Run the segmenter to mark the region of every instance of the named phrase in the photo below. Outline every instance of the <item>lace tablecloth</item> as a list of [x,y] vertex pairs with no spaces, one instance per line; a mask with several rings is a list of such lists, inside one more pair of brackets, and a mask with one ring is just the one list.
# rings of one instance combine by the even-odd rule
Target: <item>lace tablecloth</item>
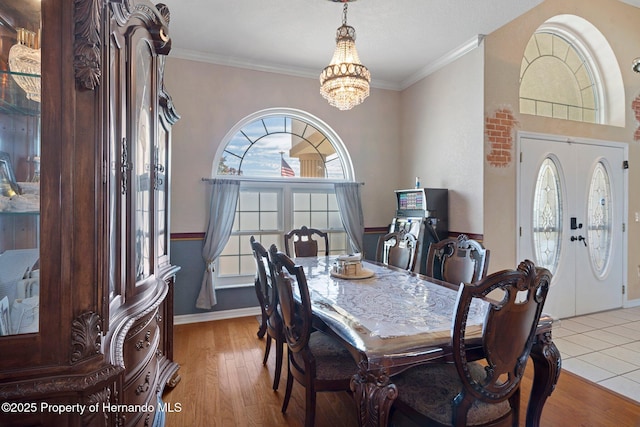
[[[314,312],[327,323],[348,342],[366,356],[370,362],[380,358],[385,358],[437,351],[437,347],[449,344],[457,295],[456,291],[436,283],[429,282],[425,277],[363,261],[363,267],[374,272],[373,278],[353,280],[332,277],[330,273],[335,257],[296,258],[295,263],[304,267]],[[467,337],[480,336],[488,305],[485,301],[479,301],[471,307],[467,328]]]

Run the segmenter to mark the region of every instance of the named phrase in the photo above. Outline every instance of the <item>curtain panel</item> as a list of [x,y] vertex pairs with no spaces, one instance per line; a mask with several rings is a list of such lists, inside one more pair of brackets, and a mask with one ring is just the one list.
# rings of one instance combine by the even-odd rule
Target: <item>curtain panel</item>
[[364,222],[360,190],[362,184],[357,182],[348,182],[344,183],[335,183],[335,192],[342,222],[350,239],[353,251],[362,253],[364,249]]
[[223,250],[228,241],[231,234],[234,221],[240,186],[240,181],[228,179],[214,179],[205,181],[211,185],[211,192],[209,212],[209,218],[202,253],[206,266],[199,295],[196,301],[196,308],[205,309],[210,309],[217,303],[214,280],[214,263]]

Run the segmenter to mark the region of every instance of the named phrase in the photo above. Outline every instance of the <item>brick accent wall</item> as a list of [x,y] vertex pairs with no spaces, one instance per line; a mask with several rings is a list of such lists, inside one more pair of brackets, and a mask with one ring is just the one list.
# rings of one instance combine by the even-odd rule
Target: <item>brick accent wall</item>
[[640,141],[640,95],[639,95],[632,101],[631,106],[632,110],[633,110],[636,121],[636,129],[634,133],[634,141]]
[[513,143],[513,130],[518,124],[511,111],[505,107],[496,111],[492,116],[487,116],[485,120],[485,135],[490,148],[489,152],[486,157],[487,161],[491,166],[501,168],[510,166],[513,160],[513,154],[514,150]]

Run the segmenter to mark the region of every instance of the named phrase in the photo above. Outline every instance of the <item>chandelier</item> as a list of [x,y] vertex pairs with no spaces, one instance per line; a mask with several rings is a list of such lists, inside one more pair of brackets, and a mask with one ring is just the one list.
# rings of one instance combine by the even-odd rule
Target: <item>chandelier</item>
[[360,61],[355,45],[355,29],[347,24],[347,12],[348,2],[353,0],[333,0],[344,2],[342,25],[337,29],[336,38],[336,47],[331,62],[322,72],[320,76],[320,93],[331,105],[336,107],[340,110],[349,110],[364,101],[369,95],[370,72]]
[[26,93],[27,98],[34,101],[39,102],[41,98],[40,85],[40,65],[41,61],[40,40],[40,34],[21,28],[17,28],[17,44],[13,45],[9,51],[8,61],[10,70],[15,81]]

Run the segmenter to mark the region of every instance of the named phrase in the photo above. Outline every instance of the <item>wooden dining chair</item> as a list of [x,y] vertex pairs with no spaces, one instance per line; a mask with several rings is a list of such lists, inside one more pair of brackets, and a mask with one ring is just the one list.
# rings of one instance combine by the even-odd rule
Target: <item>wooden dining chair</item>
[[258,331],[258,337],[261,338],[266,335],[265,353],[263,359],[263,365],[266,366],[270,352],[272,341],[275,341],[275,366],[273,386],[274,391],[278,389],[283,363],[284,341],[283,323],[277,310],[278,296],[269,264],[267,250],[263,247],[261,243],[255,240],[254,236],[250,236],[250,241],[256,265],[256,275],[254,285],[261,311],[261,324]]
[[487,275],[490,253],[489,249],[484,248],[482,244],[475,240],[469,239],[467,235],[462,234],[455,238],[449,238],[430,244],[426,260],[426,269],[425,274],[430,277],[456,284],[473,282],[483,278]]
[[376,253],[376,261],[404,269],[409,271],[413,270],[416,260],[416,254],[418,242],[416,238],[413,234],[403,231],[398,232],[392,232],[380,237],[378,241]]
[[[291,257],[292,252],[295,257],[314,257],[318,256],[320,247],[319,248],[318,241],[323,242],[324,246],[324,255],[329,256],[329,245],[328,234],[317,229],[303,226],[299,229],[294,229],[285,234],[284,238],[285,242],[285,252],[287,256]],[[289,250],[292,243],[293,245],[293,251]],[[320,240],[315,240],[314,237],[314,236]]]
[[[392,378],[398,389],[398,397],[394,403],[394,408],[401,411],[420,425],[460,426],[510,425],[515,427],[519,425],[520,387],[551,281],[551,273],[543,268],[536,268],[532,261],[525,260],[514,270],[502,270],[474,283],[460,285],[454,318],[452,335],[453,363],[435,363],[412,368]],[[466,338],[466,322],[472,302],[481,299],[490,301],[483,329],[482,338]],[[471,352],[479,349],[483,350],[481,359],[470,361]],[[500,300],[493,299],[496,291],[500,294]]]
[[[279,309],[284,326],[284,333],[288,348],[288,357],[287,361],[288,371],[286,391],[281,412],[285,413],[291,397],[294,380],[305,387],[305,426],[312,427],[315,421],[316,403],[316,393],[327,391],[344,391],[350,393],[350,379],[358,370],[354,359],[344,344],[327,328],[325,332],[314,328],[311,301],[303,268],[294,264],[286,254],[278,251],[273,244],[269,250],[269,257],[279,297]],[[300,298],[298,302],[294,296],[294,286]],[[290,276],[296,278],[293,284]]]

